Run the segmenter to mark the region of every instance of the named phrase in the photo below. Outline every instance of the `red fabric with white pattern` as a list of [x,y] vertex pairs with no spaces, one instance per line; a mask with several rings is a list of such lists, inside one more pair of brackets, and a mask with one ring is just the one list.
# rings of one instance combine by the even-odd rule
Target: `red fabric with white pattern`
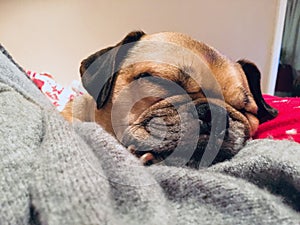
[[258,130],[254,136],[255,139],[260,138],[267,138],[269,137],[275,139],[288,139],[293,140],[300,143],[300,98],[283,97],[279,97],[267,95],[264,95],[264,98],[268,104],[275,108],[279,111],[278,116],[274,119],[264,123],[260,125]]
[[46,73],[38,73],[30,71],[27,71],[27,74],[37,86],[46,96],[52,103],[56,107],[58,111],[62,111],[64,108],[66,103],[78,95],[83,95],[84,91],[79,82],[80,81],[73,81],[69,87],[64,87],[56,82],[52,76],[50,74]]

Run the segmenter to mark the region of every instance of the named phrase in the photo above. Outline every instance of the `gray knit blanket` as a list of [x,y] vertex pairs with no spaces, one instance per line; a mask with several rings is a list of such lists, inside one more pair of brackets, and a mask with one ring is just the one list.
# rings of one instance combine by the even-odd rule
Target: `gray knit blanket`
[[95,123],[84,123],[68,124],[28,78],[21,68],[15,63],[4,49],[0,46],[0,220],[0,224],[70,225],[99,224],[121,225],[126,224],[164,224],[168,225],[183,224],[300,224],[300,145],[292,141],[258,140],[251,141],[231,160],[216,164],[208,168],[194,169],[157,165],[145,167],[111,136]]

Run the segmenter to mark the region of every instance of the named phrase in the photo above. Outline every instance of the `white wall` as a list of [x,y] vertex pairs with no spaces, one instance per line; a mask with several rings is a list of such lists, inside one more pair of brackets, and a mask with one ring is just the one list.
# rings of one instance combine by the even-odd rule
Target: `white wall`
[[[278,56],[279,52],[284,8],[286,0],[171,0],[167,1],[157,0],[148,1],[144,0],[88,0],[84,1],[74,0],[29,0],[25,1],[9,0],[0,0],[0,41],[23,67],[41,72],[46,71],[52,73],[58,82],[67,85],[73,79],[79,79],[78,67],[82,59],[99,49],[118,42],[128,32],[132,30],[141,29],[148,33],[163,31],[176,31],[186,33],[215,47],[233,59],[247,58],[257,63],[263,74],[263,91],[271,94],[274,84],[274,73],[276,73]],[[279,29],[276,24],[280,24]]]

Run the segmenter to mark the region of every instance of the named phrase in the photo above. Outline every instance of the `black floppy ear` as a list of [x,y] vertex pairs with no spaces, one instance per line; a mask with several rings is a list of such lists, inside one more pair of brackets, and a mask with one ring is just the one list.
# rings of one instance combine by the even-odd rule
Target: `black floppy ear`
[[130,33],[120,42],[114,46],[103,49],[93,54],[86,59],[81,62],[80,71],[82,81],[83,85],[87,91],[95,100],[97,104],[97,108],[99,109],[104,106],[110,96],[115,79],[120,67],[123,60],[126,56],[129,50],[145,33],[142,31],[135,31]]
[[265,122],[274,118],[277,116],[278,112],[277,110],[266,103],[262,95],[260,82],[261,78],[261,75],[259,70],[254,63],[251,62],[246,60],[239,60],[238,62],[241,66],[247,78],[248,84],[251,92],[258,107],[258,111],[257,116],[260,122],[261,123]]

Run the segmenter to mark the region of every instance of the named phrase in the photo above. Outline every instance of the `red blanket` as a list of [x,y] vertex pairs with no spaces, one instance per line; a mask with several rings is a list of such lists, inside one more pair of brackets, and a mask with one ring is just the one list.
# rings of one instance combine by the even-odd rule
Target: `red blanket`
[[278,110],[279,112],[278,116],[274,119],[270,121],[264,123],[259,126],[259,128],[254,137],[255,139],[260,138],[265,138],[270,137],[276,139],[288,139],[293,140],[300,143],[300,98],[290,98],[286,97],[284,98],[267,95],[263,95],[267,103]]

